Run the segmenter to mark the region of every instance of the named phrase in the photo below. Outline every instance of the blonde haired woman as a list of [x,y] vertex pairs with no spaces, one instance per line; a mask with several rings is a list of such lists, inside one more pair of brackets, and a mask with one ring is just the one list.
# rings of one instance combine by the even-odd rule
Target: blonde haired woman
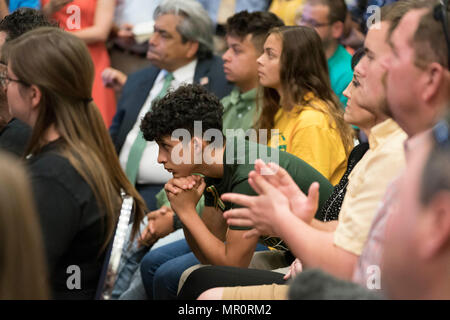
[[146,210],[144,202],[128,180],[121,168],[111,140],[98,110],[91,97],[94,75],[93,64],[85,44],[75,36],[56,28],[40,28],[29,32],[8,44],[3,53],[8,63],[7,74],[4,78],[10,110],[13,116],[30,125],[33,129],[29,145],[25,153],[31,174],[33,189],[42,227],[51,284],[54,298],[69,299],[89,299],[94,297],[104,257],[105,250],[112,237],[122,202],[120,194],[121,189],[135,198],[133,236],[137,233],[139,224]]
[[16,159],[5,153],[0,153],[0,272],[0,300],[35,299],[45,299],[49,298],[46,267],[41,234],[32,196],[28,178],[23,167],[18,163]]

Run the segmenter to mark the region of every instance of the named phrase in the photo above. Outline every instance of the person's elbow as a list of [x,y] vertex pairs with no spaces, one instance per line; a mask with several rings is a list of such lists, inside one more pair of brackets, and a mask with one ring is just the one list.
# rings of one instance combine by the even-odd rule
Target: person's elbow
[[103,43],[107,41],[109,37],[110,31],[108,30],[99,30],[97,33],[95,38],[96,42],[103,42]]
[[104,43],[108,40],[110,33],[111,29],[109,25],[108,26],[100,25],[95,25],[89,30],[89,36],[87,32],[86,33],[87,42],[91,43],[95,43],[100,42]]
[[224,258],[221,262],[220,265],[232,267],[243,268],[248,268],[251,262],[253,255],[253,251],[249,253],[239,254],[234,254],[227,252],[225,253]]
[[355,268],[358,262],[359,256],[353,253],[342,248],[336,246],[336,250],[339,252],[338,256],[336,260],[336,267],[334,268],[335,276],[345,280],[352,280]]

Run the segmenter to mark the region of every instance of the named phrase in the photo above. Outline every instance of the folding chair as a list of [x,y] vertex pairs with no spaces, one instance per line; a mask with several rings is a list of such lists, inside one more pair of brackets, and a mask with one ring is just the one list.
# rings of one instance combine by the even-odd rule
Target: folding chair
[[117,277],[117,273],[122,253],[122,250],[126,240],[128,226],[129,224],[134,202],[133,198],[130,196],[125,194],[124,190],[121,190],[121,196],[123,201],[119,217],[113,238],[107,249],[95,297],[96,300],[109,300]]

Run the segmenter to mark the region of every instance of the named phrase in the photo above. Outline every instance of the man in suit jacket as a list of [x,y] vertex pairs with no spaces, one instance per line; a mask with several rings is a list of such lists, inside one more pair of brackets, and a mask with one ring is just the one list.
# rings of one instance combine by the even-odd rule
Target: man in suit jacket
[[149,48],[146,57],[152,62],[152,66],[130,75],[126,80],[113,122],[110,128],[110,133],[118,153],[122,166],[130,179],[144,198],[150,210],[156,210],[155,194],[162,189],[164,184],[171,176],[157,160],[157,146],[155,142],[147,142],[144,150],[136,157],[135,153],[137,140],[140,134],[139,126],[142,118],[149,110],[153,100],[164,95],[167,90],[175,89],[183,83],[197,83],[203,85],[220,98],[228,94],[232,88],[232,84],[228,83],[223,72],[223,63],[221,59],[213,55],[212,22],[200,4],[193,0],[185,1],[163,1],[156,9],[154,15],[154,32],[149,41]]

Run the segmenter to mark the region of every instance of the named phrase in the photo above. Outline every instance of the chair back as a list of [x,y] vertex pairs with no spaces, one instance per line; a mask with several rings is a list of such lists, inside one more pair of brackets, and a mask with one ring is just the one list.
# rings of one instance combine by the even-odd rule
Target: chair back
[[96,294],[96,300],[109,300],[117,277],[117,273],[122,253],[123,247],[126,241],[127,232],[134,203],[134,199],[130,196],[125,194],[125,192],[121,189],[121,195],[123,201],[116,228],[112,240],[108,246],[105,256],[105,258]]

